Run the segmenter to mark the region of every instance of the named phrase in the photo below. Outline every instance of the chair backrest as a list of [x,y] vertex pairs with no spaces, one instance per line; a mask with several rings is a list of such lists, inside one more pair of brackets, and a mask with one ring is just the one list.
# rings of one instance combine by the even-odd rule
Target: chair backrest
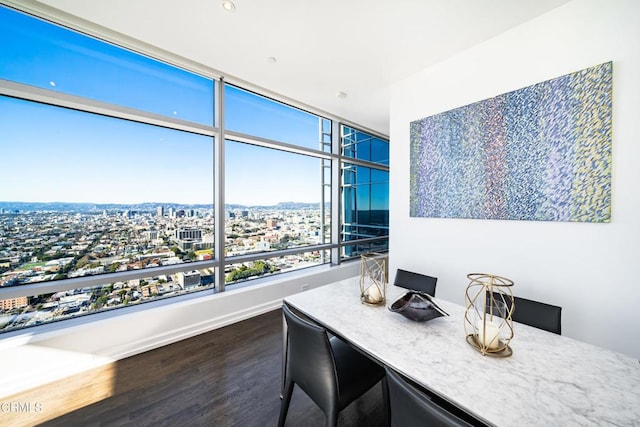
[[287,364],[287,373],[306,394],[322,408],[330,407],[330,400],[337,399],[338,391],[335,363],[326,329],[299,316],[285,304],[282,308],[287,324],[288,345]]
[[394,285],[401,287],[426,293],[432,296],[435,296],[437,278],[421,274],[400,269],[397,269],[396,276],[395,275]]
[[562,307],[552,305],[514,296],[514,310],[512,316],[512,320],[521,323],[561,335],[561,315]]
[[425,425],[442,426],[450,426],[467,427],[472,425],[440,406],[426,394],[411,384],[397,373],[387,367],[386,372],[389,395],[391,422],[391,427],[399,427]]

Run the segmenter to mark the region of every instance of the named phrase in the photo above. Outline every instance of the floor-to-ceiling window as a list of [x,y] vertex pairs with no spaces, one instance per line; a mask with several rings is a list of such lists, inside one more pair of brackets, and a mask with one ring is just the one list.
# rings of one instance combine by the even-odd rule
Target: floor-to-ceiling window
[[[215,76],[178,67],[0,5],[0,62],[0,159],[0,332],[93,313],[203,292],[218,292],[254,279],[334,262],[368,251],[385,249],[388,236],[388,159],[388,141],[342,124],[336,118],[324,117],[224,82]],[[341,128],[343,148],[348,145],[347,128],[356,135],[370,138],[368,158],[361,139],[351,152],[332,143]],[[341,215],[335,215],[337,205],[343,207]],[[342,218],[344,225],[341,233],[337,231]]]
[[[225,257],[228,262],[225,269],[225,283],[234,284],[245,280],[322,264],[329,262],[330,224],[330,173],[330,132],[331,120],[231,85],[225,85],[225,175]],[[279,252],[278,256],[266,258],[268,252]]]
[[196,262],[210,256],[214,235],[213,210],[214,80],[1,6],[0,17],[2,95],[0,99],[1,162],[0,177],[0,286],[14,296],[3,299],[0,328],[9,330],[213,288],[212,271],[216,265]]

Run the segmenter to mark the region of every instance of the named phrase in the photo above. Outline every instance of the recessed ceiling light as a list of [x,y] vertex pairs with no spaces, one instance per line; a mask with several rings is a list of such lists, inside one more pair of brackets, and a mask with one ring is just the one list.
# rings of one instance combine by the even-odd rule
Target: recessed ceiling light
[[227,0],[223,0],[225,1],[222,1],[222,6],[227,12],[231,12],[235,11],[236,6],[235,5],[232,1]]
[[339,91],[336,95],[337,98],[340,99],[345,99],[347,97],[347,93],[342,91]]
[[268,57],[267,60],[268,63],[276,63],[277,61],[278,60],[274,57]]

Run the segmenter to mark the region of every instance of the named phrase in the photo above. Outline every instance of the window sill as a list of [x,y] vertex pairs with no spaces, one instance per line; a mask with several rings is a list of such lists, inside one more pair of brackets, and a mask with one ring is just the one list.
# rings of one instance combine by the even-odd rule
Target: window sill
[[0,375],[4,380],[0,386],[0,397],[5,397],[131,356],[234,323],[279,308],[284,297],[301,291],[303,285],[313,288],[359,274],[359,262],[349,262],[334,267],[324,266],[262,282],[252,282],[252,286],[243,286],[217,294],[210,293],[169,303],[156,304],[150,303],[143,309],[127,311],[123,309],[85,317],[29,329],[0,340],[0,357],[3,361],[0,371]]

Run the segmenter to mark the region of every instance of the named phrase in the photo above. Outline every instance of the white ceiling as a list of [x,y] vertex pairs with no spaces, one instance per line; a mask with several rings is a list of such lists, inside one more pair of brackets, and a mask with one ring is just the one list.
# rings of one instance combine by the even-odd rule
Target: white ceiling
[[[215,69],[232,81],[243,80],[384,134],[389,133],[389,90],[390,84],[561,5],[570,0],[234,0],[236,10],[230,13],[222,9],[222,0],[120,0],[98,1],[76,0],[41,0],[40,2]],[[343,100],[337,97],[340,91],[348,95]],[[267,57],[277,58],[276,63],[269,63]]]

